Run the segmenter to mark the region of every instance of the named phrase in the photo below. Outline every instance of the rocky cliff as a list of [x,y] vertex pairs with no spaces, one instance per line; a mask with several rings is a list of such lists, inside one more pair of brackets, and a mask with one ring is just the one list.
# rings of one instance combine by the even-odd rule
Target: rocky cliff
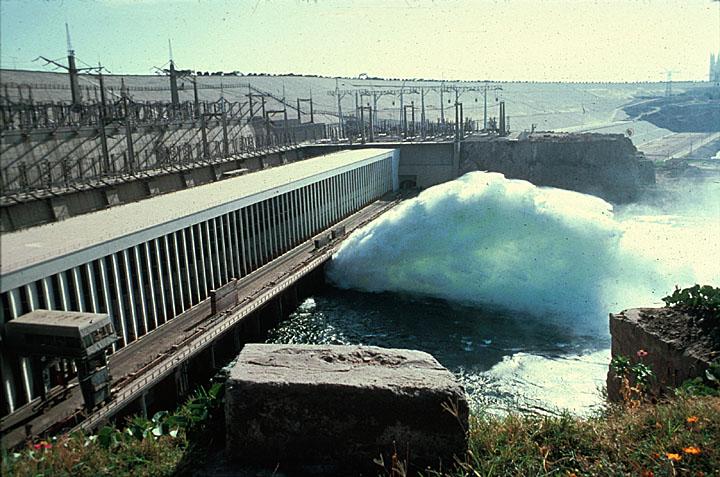
[[459,174],[477,170],[500,172],[507,177],[527,180],[537,185],[557,187],[595,195],[616,203],[632,201],[637,198],[643,186],[654,183],[655,177],[653,165],[640,154],[628,138],[620,134],[533,133],[521,135],[516,138],[481,138],[462,142]]

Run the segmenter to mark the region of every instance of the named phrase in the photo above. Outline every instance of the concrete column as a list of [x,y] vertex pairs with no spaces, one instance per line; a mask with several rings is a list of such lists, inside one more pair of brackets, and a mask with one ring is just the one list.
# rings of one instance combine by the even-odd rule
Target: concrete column
[[277,232],[276,234],[278,246],[278,256],[282,255],[286,251],[285,244],[285,235],[284,231],[285,227],[284,222],[285,218],[283,212],[283,195],[279,195],[275,197],[274,212],[275,218],[275,222],[277,225]]
[[320,188],[320,205],[321,229],[326,228],[329,222],[328,211],[328,180],[326,179],[319,182]]
[[247,250],[245,244],[245,228],[243,222],[243,213],[245,209],[241,209],[235,212],[235,218],[237,225],[237,230],[239,242],[239,255],[241,259],[242,265],[242,276],[249,274],[247,263]]
[[41,280],[42,286],[42,292],[44,300],[48,308],[52,310],[56,310],[56,306],[54,292],[54,287],[52,281],[52,277],[46,277]]
[[86,277],[86,281],[88,284],[88,288],[91,300],[90,305],[90,311],[94,313],[99,313],[100,311],[97,286],[95,278],[94,267],[94,262],[89,262],[84,265]]
[[122,282],[120,272],[120,268],[117,254],[111,254],[112,279],[114,284],[115,296],[115,301],[117,309],[119,321],[120,321],[123,340],[123,346],[126,346],[129,342],[129,334],[126,315],[124,307],[122,291]]
[[286,193],[282,195],[283,217],[284,227],[283,226],[284,245],[284,249],[286,252],[293,248],[292,239],[291,223],[290,206],[290,192],[286,192]]
[[306,225],[305,206],[305,202],[307,195],[307,186],[298,189],[297,198],[296,196],[297,202],[298,226],[299,234],[298,241],[300,242],[306,240]]
[[133,334],[133,340],[137,339],[139,335],[138,332],[137,320],[138,318],[136,312],[134,291],[132,281],[132,274],[128,249],[121,251],[123,259],[123,265],[125,276],[125,282],[128,294],[129,306],[129,318],[131,322],[131,327]]
[[180,254],[180,265],[184,264],[185,270],[184,275],[181,268],[179,271],[180,276],[179,280],[184,283],[186,292],[184,296],[187,298],[187,302],[182,302],[187,304],[182,309],[188,309],[194,304],[193,299],[193,290],[189,259],[190,252],[188,246],[187,239],[185,233],[185,229],[181,229],[174,234],[180,237],[177,241],[179,248],[176,248],[176,253]]
[[73,267],[71,271],[71,275],[74,287],[76,301],[78,310],[76,311],[84,312],[86,311],[83,290],[83,286],[80,267]]
[[140,415],[146,419],[148,415],[147,410],[147,392],[143,392],[145,393],[141,393],[139,398],[138,399],[138,405],[140,408]]
[[38,291],[35,282],[33,282],[24,286],[25,291],[27,299],[28,306],[30,311],[41,308]]
[[263,213],[265,214],[264,218],[265,222],[265,242],[268,250],[267,259],[267,264],[275,258],[275,227],[272,215],[272,208],[271,199],[267,199],[262,202]]
[[140,310],[140,318],[142,319],[143,331],[141,334],[146,334],[148,331],[148,321],[146,307],[145,290],[146,286],[142,269],[139,245],[135,245],[133,249],[135,260],[135,272],[139,295],[139,301],[138,305]]
[[252,204],[247,207],[247,214],[246,219],[248,222],[248,227],[249,241],[252,252],[253,261],[252,270],[253,271],[260,267],[259,266],[260,261],[259,258],[257,238],[257,232],[256,228],[254,214],[255,216],[255,208]]
[[210,226],[209,221],[205,221],[202,225],[204,230],[205,254],[207,258],[207,268],[210,272],[209,289],[216,289],[217,287],[214,268],[212,248],[210,237]]
[[225,238],[225,228],[223,218],[222,216],[214,218],[216,234],[218,238],[216,241],[220,252],[218,255],[219,264],[221,268],[221,273],[222,279],[221,286],[229,282],[229,263],[227,253],[227,244]]
[[316,234],[320,228],[320,216],[319,211],[320,207],[319,192],[319,183],[313,183],[313,197],[312,206],[311,210],[313,219],[313,226],[312,235]]
[[288,224],[288,233],[289,249],[294,248],[297,244],[297,227],[296,229],[297,218],[295,208],[295,198],[297,191],[293,190],[287,193],[287,200]]
[[238,278],[239,275],[236,269],[235,260],[235,244],[233,240],[233,228],[230,219],[230,213],[222,215],[221,219],[224,229],[226,257],[228,273],[229,278]]
[[186,234],[189,235],[189,247],[192,270],[193,284],[195,303],[199,303],[202,301],[200,279],[200,272],[198,268],[197,249],[196,247],[194,230],[195,226],[193,225],[186,229]]
[[162,318],[162,322],[158,321],[157,325],[164,323],[168,320],[168,305],[166,295],[166,289],[164,284],[163,269],[163,264],[160,240],[159,238],[155,238],[152,242],[152,254],[155,260],[159,288],[160,304],[160,315]]
[[61,302],[61,306],[62,310],[66,311],[70,311],[71,298],[70,297],[69,285],[67,279],[66,272],[61,272],[57,274],[59,283]]
[[[107,313],[113,322],[116,334],[119,330],[120,332],[121,326],[117,314],[113,309],[111,305],[111,300],[108,276],[105,258],[100,258],[97,262],[102,290],[103,299],[99,311]],[[116,342],[113,345],[113,353],[117,347]]]
[[[203,235],[202,224],[196,224],[192,229],[192,235],[194,240],[197,236],[197,249],[196,254],[199,254],[199,270],[198,268],[199,281],[202,287],[202,298],[204,299],[209,296],[209,290],[205,257],[205,249]],[[196,236],[195,229],[197,229],[197,234]]]
[[177,285],[178,294],[176,294],[176,298],[179,298],[177,310],[177,314],[181,314],[186,309],[185,302],[185,293],[181,268],[179,243],[177,235],[177,231],[171,234],[173,246],[173,261],[175,266],[173,271],[175,274],[174,281]]
[[167,319],[168,320],[178,315],[178,310],[176,305],[175,290],[175,281],[173,280],[172,267],[172,258],[170,251],[168,235],[163,235],[164,255],[164,261],[168,289],[170,292],[169,300],[171,305],[170,309],[172,313]]
[[[33,383],[31,371],[30,360],[25,357],[20,357],[19,361],[22,378],[22,383],[26,402],[30,402],[33,398]],[[7,292],[10,316],[13,319],[17,318],[23,314],[21,302],[21,288],[16,288]]]
[[243,276],[238,236],[237,215],[237,211],[232,211],[226,215],[227,225],[227,229],[229,232],[230,248],[230,252],[233,271],[233,277],[238,278]]

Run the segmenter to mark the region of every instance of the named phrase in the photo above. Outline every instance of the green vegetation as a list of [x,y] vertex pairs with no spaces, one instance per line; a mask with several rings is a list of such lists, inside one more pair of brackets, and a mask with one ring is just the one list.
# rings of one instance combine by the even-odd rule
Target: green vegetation
[[667,307],[672,307],[697,317],[707,319],[707,324],[713,327],[720,327],[720,288],[715,287],[708,285],[702,285],[697,284],[692,287],[681,289],[677,286],[672,294],[663,298]]
[[550,417],[515,415],[500,418],[488,415],[473,416],[469,433],[470,445],[468,455],[453,471],[431,475],[468,476],[541,475],[581,475],[604,476],[624,475],[653,476],[688,475],[698,476],[711,475],[720,468],[720,447],[717,440],[720,435],[720,397],[694,397],[690,398],[676,398],[671,401],[655,405],[647,404],[635,408],[623,406],[612,408],[603,415],[585,419],[570,416]]
[[165,411],[158,412],[150,419],[135,417],[129,419],[122,430],[114,425],[105,426],[94,435],[76,433],[30,444],[23,450],[13,453],[2,453],[2,475],[37,476],[164,476],[189,474],[197,466],[203,463],[209,450],[218,447],[218,438],[223,440],[224,434],[211,431],[222,427],[222,385],[216,383],[208,390],[201,388],[183,405],[171,414]]

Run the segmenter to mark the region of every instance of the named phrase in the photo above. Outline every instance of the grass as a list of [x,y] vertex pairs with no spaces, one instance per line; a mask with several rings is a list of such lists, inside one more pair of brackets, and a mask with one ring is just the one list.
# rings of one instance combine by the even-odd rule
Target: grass
[[25,448],[12,453],[3,451],[1,471],[2,476],[70,476],[74,477],[117,476],[162,476],[191,475],[194,468],[203,465],[210,451],[224,445],[224,433],[216,431],[223,428],[221,392],[223,386],[215,385],[208,390],[201,388],[173,413],[159,412],[151,419],[135,416],[121,424],[104,426],[95,435],[78,432],[28,444]]
[[679,397],[656,405],[648,404],[635,408],[617,407],[610,409],[603,415],[590,418],[580,418],[571,416],[551,417],[512,415],[500,418],[486,415],[471,416],[468,455],[459,461],[456,469],[447,473],[431,474],[452,476],[569,475],[615,476],[619,475],[658,476],[690,475],[695,476],[714,475],[720,468],[720,397]]
[[[459,458],[455,468],[444,472],[430,472],[429,476],[558,476],[585,475],[600,476],[635,475],[648,477],[681,475],[696,476],[713,475],[720,467],[720,396],[680,397],[658,404],[645,404],[635,408],[615,407],[596,417],[580,418],[571,416],[547,417],[524,415],[494,416],[482,414],[471,416],[468,454]],[[220,399],[205,392],[196,395],[172,414],[158,413],[153,420],[134,418],[126,422],[124,427],[107,426],[93,436],[78,434],[58,437],[47,442],[37,442],[16,453],[3,455],[2,475],[33,476],[154,476],[187,475],[202,465],[206,456],[223,445],[222,419]]]

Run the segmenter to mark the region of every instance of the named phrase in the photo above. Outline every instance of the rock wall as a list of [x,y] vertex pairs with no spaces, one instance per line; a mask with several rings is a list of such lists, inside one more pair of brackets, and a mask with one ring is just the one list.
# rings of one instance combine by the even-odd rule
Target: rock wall
[[[617,314],[610,314],[610,330],[612,337],[611,353],[613,358],[620,356],[628,357],[633,364],[640,360],[651,368],[655,376],[651,391],[657,396],[681,385],[685,380],[704,375],[713,359],[720,357],[720,353],[710,336],[692,326],[694,320],[686,315],[664,308],[641,308],[626,310]],[[613,401],[620,401],[619,381],[613,372],[609,369],[607,381],[608,398]],[[637,354],[640,349],[648,354],[640,358]]]
[[502,138],[471,140],[462,143],[459,169],[459,174],[477,170],[500,172],[507,177],[527,180],[537,185],[557,187],[595,195],[615,203],[628,202],[636,199],[644,185],[655,183],[653,165],[640,154],[628,138],[619,134],[572,134],[536,133],[522,135],[516,139]]

